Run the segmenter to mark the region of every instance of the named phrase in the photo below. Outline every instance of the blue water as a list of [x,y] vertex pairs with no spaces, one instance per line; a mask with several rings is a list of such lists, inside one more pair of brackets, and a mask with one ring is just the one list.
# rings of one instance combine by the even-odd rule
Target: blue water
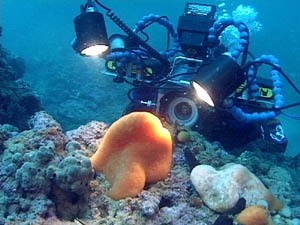
[[[3,33],[2,42],[3,46],[15,54],[24,58],[27,64],[27,70],[24,79],[29,82],[34,91],[39,95],[45,108],[67,129],[72,129],[93,119],[104,121],[110,123],[119,117],[127,102],[127,92],[128,86],[113,83],[110,78],[100,74],[101,60],[84,59],[73,52],[70,43],[74,36],[73,19],[79,12],[79,5],[86,1],[72,0],[67,1],[55,0],[50,1],[38,0],[21,1],[11,0],[3,0],[2,5],[2,19]],[[255,55],[266,54],[273,54],[278,57],[284,70],[296,84],[300,84],[300,72],[299,68],[300,62],[300,44],[299,40],[300,30],[300,15],[298,11],[300,4],[297,0],[285,1],[278,0],[272,1],[255,0],[246,3],[255,7],[259,14],[257,19],[263,24],[263,29],[251,37],[250,49]],[[107,0],[102,2],[108,6],[131,27],[143,16],[152,13],[168,16],[175,26],[178,16],[183,13],[185,1],[133,0],[127,1]],[[298,145],[300,136],[298,131],[300,122],[282,117],[289,140],[287,154],[294,155],[300,152]],[[201,1],[202,3],[225,4],[224,8],[229,12],[245,1],[228,1]],[[155,32],[151,39],[155,47],[162,48],[161,39],[165,40],[165,34]],[[285,92],[287,101],[294,102],[300,99],[290,87],[286,86]],[[114,24],[108,22],[108,33],[122,32]],[[287,111],[300,114],[300,107]],[[76,104],[81,99],[83,104]]]

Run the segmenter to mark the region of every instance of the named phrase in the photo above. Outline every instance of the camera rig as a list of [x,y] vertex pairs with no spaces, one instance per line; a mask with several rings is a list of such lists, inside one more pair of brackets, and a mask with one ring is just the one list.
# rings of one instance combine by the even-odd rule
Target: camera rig
[[[98,28],[97,38],[101,37],[96,46],[106,44],[110,46],[105,48],[106,69],[105,74],[114,76],[113,81],[117,83],[127,82],[133,86],[128,95],[130,102],[123,114],[135,111],[149,111],[163,118],[170,124],[177,124],[190,127],[199,126],[201,122],[201,115],[208,111],[219,111],[228,113],[238,121],[248,123],[268,120],[276,117],[281,110],[290,106],[285,106],[282,91],[281,75],[288,79],[280,67],[278,59],[271,55],[263,55],[248,62],[249,32],[247,25],[228,16],[216,18],[216,6],[208,4],[186,3],[184,13],[179,17],[177,31],[169,21],[168,17],[151,14],[138,21],[132,30],[108,8],[98,1],[88,0],[86,4],[81,7],[81,14],[74,19],[77,37],[73,43],[73,48],[79,53],[85,55],[82,50],[89,42],[96,43],[89,38],[87,41],[82,33],[86,35],[90,29]],[[167,31],[167,51],[158,52],[148,44],[149,36],[145,31],[147,27],[155,23],[162,25]],[[228,26],[234,26],[239,32],[239,44],[233,49],[229,50],[219,40],[222,33]],[[97,11],[96,4],[107,11],[107,16],[125,32],[125,34],[115,34],[107,38],[102,14]],[[259,67],[264,64],[269,65],[271,69],[269,78],[259,77],[258,72]],[[86,22],[83,27],[82,21]],[[298,93],[298,89],[293,86]]]

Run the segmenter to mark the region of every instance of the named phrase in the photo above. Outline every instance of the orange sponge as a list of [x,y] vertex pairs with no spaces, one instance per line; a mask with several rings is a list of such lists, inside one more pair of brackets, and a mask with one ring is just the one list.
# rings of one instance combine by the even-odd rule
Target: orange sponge
[[251,206],[245,209],[237,216],[236,220],[239,224],[246,225],[271,225],[273,224],[269,217],[267,210],[262,207],[263,206],[253,205],[255,206]]
[[112,187],[108,195],[115,200],[135,196],[141,192],[146,182],[149,183],[158,181],[166,178],[170,170],[172,161],[172,147],[173,147],[171,135],[167,129],[163,127],[159,119],[151,113],[145,112],[133,112],[121,118],[110,126],[96,153],[91,158],[92,165],[95,171],[100,171],[104,173],[107,180],[111,183]]

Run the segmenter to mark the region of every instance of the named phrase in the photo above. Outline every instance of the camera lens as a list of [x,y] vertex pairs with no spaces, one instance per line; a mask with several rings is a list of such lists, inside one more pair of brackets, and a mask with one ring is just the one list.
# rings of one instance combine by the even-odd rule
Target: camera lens
[[177,104],[174,109],[175,116],[181,120],[187,120],[191,117],[192,111],[192,106],[187,102],[181,102]]
[[179,94],[176,95],[174,94],[165,97],[161,103],[162,103],[160,107],[160,114],[164,116],[169,123],[173,124],[177,124],[183,126],[191,127],[195,125],[197,123],[199,116],[198,108],[195,102],[188,96],[178,96]]

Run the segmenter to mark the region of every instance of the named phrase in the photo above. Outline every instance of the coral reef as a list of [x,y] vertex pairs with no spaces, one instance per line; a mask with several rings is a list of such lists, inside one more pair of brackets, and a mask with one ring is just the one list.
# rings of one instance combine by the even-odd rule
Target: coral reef
[[172,149],[173,145],[171,135],[167,129],[163,127],[159,119],[151,113],[145,112],[134,112],[122,117],[110,126],[106,134],[97,151],[91,158],[92,165],[95,170],[103,172],[112,185],[109,195],[114,199],[118,199],[135,196],[141,192],[146,183],[156,182],[166,178],[170,169],[172,161]]
[[8,139],[12,137],[19,132],[18,128],[17,128],[13,126],[8,124],[5,124],[1,125],[0,123],[0,153],[2,153],[4,146],[4,142]]
[[71,130],[66,132],[66,136],[67,136],[69,141],[66,147],[68,151],[74,150],[82,148],[84,149],[88,149],[88,151],[84,151],[83,153],[91,152],[91,155],[95,148],[96,149],[107,130],[108,129],[108,125],[102,122],[92,121],[84,125],[83,125],[79,127],[75,130]]
[[28,128],[27,121],[33,114],[42,109],[41,104],[37,96],[33,93],[25,82],[21,79],[25,71],[25,63],[23,59],[19,57],[12,55],[6,51],[0,46],[0,124],[8,123],[17,127],[20,129],[24,129]]
[[[199,164],[210,164],[218,170],[228,163],[239,163],[250,169],[272,192],[276,196],[284,201],[285,206],[281,211],[272,213],[270,216],[276,225],[299,225],[299,205],[300,199],[299,194],[299,159],[285,157],[281,154],[262,153],[258,151],[250,152],[246,150],[241,156],[236,157],[225,151],[220,144],[208,142],[199,133],[191,132],[188,139],[183,142],[178,141],[173,152],[173,163],[166,179],[150,184],[146,184],[143,191],[135,197],[122,199],[117,201],[110,198],[107,193],[111,186],[102,173],[93,174],[92,168],[89,159],[96,151],[99,144],[103,142],[109,126],[101,122],[93,121],[74,130],[63,132],[61,126],[49,115],[45,112],[39,112],[29,121],[30,129],[22,132],[10,125],[1,125],[0,130],[2,145],[0,171],[0,224],[84,224],[169,224],[180,225],[184,224],[197,225],[212,225],[220,215],[206,206],[204,199],[197,193],[190,180],[190,169],[183,154],[186,148],[194,154]],[[264,205],[263,201],[258,203]]]
[[[49,217],[57,215],[65,218],[63,211],[56,213],[58,208],[63,208],[67,205],[77,205],[78,210],[73,210],[74,216],[79,214],[80,208],[84,208],[85,201],[83,200],[88,192],[88,184],[93,176],[90,160],[86,157],[75,152],[65,152],[63,147],[66,142],[66,138],[62,132],[60,125],[49,115],[44,112],[38,112],[29,122],[33,128],[16,134],[4,142],[4,149],[1,158],[2,163],[0,168],[1,194],[2,198],[1,205],[1,218],[5,219],[6,224],[12,221],[20,223],[23,221],[36,219],[38,217]],[[66,218],[71,219],[68,213]],[[61,199],[66,200],[61,203]],[[82,204],[74,204],[78,202]]]

